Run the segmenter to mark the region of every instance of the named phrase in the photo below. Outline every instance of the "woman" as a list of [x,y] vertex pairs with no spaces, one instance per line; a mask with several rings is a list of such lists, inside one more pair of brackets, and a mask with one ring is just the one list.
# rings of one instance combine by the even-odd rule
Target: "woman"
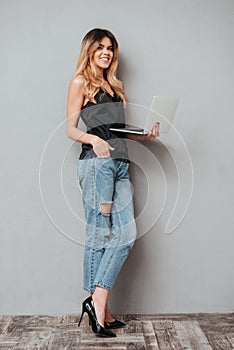
[[[125,126],[124,109],[126,105],[126,100],[122,82],[116,78],[116,73],[118,62],[118,44],[115,37],[110,31],[101,29],[93,29],[86,34],[82,42],[81,49],[76,72],[69,85],[67,109],[67,137],[82,143],[82,150],[78,162],[78,176],[81,189],[86,220],[86,239],[84,255],[84,289],[91,294],[82,304],[82,313],[79,326],[85,311],[88,315],[94,333],[99,336],[112,337],[117,336],[110,329],[125,327],[124,323],[113,318],[107,304],[108,296],[119,273],[135,241],[136,231],[133,208],[131,187],[128,172],[129,162],[126,144],[123,134],[109,131],[110,126]],[[141,136],[128,135],[130,139],[147,140],[155,140],[159,134],[159,125],[155,124],[151,131],[147,135]],[[87,128],[85,133],[77,127],[80,116]]]

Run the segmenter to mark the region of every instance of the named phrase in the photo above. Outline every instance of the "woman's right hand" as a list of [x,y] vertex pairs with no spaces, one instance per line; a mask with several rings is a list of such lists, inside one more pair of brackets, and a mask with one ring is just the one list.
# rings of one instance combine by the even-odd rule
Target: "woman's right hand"
[[100,138],[96,136],[95,135],[91,143],[94,151],[97,156],[97,157],[101,158],[105,158],[110,157],[110,153],[111,149],[113,152],[114,148],[109,145],[108,142],[107,142],[101,138]]

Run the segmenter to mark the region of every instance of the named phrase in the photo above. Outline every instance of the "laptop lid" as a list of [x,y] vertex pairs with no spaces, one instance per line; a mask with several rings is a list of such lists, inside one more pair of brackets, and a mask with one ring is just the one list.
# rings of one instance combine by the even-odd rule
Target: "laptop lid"
[[156,121],[160,122],[160,134],[163,133],[168,133],[172,124],[176,110],[178,104],[179,98],[178,96],[153,96],[151,105],[146,121],[144,128],[148,130],[152,128],[153,123]]

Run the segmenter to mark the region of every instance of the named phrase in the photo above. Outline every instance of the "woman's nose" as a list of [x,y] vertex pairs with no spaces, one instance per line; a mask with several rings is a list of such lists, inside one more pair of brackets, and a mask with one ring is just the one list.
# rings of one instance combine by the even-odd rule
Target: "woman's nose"
[[108,54],[109,53],[107,49],[107,48],[104,47],[103,49],[103,53],[106,54]]

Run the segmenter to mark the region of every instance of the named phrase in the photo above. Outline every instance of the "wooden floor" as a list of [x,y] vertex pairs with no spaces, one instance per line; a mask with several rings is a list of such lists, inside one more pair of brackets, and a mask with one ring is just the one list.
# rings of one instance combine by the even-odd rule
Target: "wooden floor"
[[116,330],[117,338],[99,338],[94,335],[89,328],[86,315],[79,329],[77,326],[79,315],[53,316],[0,316],[0,350],[42,349],[51,350],[73,349],[88,350],[92,349],[119,350],[142,350],[146,349],[155,350],[179,350],[183,349],[206,350],[229,350],[234,349],[234,314],[166,314],[160,315],[125,315],[118,318],[127,322],[126,328]]

